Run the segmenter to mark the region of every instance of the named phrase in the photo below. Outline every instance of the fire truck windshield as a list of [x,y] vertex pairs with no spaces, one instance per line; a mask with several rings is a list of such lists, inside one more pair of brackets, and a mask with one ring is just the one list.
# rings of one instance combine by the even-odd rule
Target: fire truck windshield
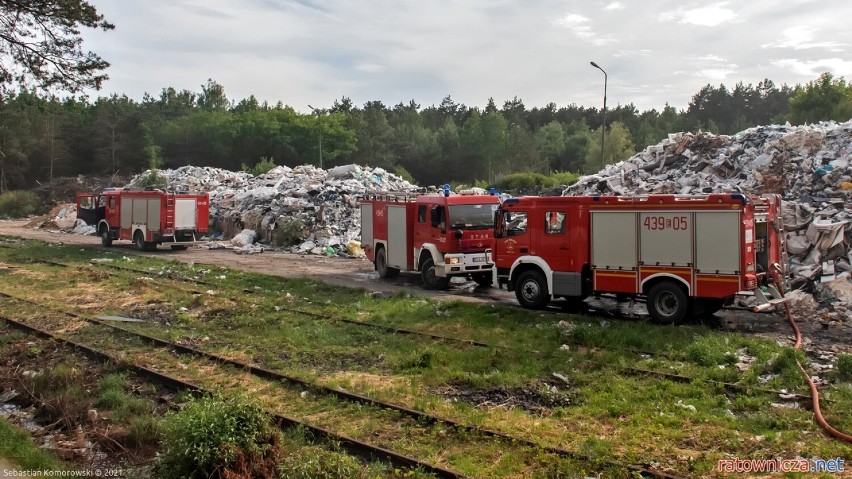
[[462,229],[467,228],[472,229],[493,228],[494,222],[494,213],[497,209],[499,205],[490,203],[488,204],[476,204],[454,205],[449,205],[449,218],[451,227]]

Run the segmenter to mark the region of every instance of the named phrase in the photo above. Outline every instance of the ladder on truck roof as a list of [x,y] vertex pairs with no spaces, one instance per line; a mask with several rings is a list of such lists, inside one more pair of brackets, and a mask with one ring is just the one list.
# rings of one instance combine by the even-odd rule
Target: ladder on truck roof
[[365,192],[361,198],[364,200],[383,201],[407,203],[416,201],[417,196],[423,193],[409,192],[372,191]]

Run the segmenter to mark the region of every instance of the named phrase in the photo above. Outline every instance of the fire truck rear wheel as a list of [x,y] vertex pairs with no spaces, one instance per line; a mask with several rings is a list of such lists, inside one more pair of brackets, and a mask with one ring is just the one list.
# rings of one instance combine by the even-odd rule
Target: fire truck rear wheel
[[380,278],[392,278],[396,277],[399,273],[399,269],[390,267],[388,266],[387,261],[386,251],[384,247],[380,247],[376,252],[375,263],[376,269],[379,274]]
[[137,231],[134,235],[134,242],[135,248],[139,251],[146,251],[150,250],[149,243],[145,242],[143,233],[141,231]]
[[101,238],[102,244],[105,247],[110,247],[112,244],[113,240],[108,230],[104,228],[101,234]]
[[682,287],[671,281],[662,281],[653,285],[648,292],[647,307],[653,322],[660,324],[670,324],[682,321],[686,316],[688,309],[688,299]]
[[440,277],[436,275],[433,258],[428,258],[421,264],[421,276],[424,288],[431,290],[442,290],[448,288],[450,281],[450,277]]
[[521,306],[528,309],[544,309],[550,301],[550,295],[545,277],[539,271],[530,270],[522,273],[519,277],[515,289],[516,297]]

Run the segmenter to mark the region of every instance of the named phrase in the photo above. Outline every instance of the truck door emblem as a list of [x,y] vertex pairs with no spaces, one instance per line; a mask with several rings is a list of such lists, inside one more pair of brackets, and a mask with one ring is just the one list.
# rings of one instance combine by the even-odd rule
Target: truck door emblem
[[516,242],[517,241],[509,239],[511,240],[507,240],[505,244],[507,253],[514,253],[516,244]]

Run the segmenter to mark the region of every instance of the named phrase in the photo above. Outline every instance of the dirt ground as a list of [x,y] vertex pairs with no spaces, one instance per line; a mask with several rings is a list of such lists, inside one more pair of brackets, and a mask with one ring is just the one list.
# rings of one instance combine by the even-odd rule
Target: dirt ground
[[259,254],[237,254],[227,249],[208,249],[204,247],[196,247],[181,251],[174,251],[161,245],[155,252],[138,252],[130,241],[115,241],[110,249],[101,246],[99,237],[78,235],[25,227],[29,220],[0,220],[0,234],[55,243],[80,245],[129,254],[154,255],[165,259],[198,264],[210,264],[290,278],[307,277],[331,284],[352,287],[361,287],[368,290],[391,294],[397,291],[407,291],[416,295],[459,299],[476,302],[499,301],[514,301],[513,295],[488,288],[475,288],[475,282],[452,283],[448,291],[434,292],[421,289],[419,276],[415,274],[402,274],[391,282],[377,279],[372,263],[365,259],[292,254],[267,250]]

